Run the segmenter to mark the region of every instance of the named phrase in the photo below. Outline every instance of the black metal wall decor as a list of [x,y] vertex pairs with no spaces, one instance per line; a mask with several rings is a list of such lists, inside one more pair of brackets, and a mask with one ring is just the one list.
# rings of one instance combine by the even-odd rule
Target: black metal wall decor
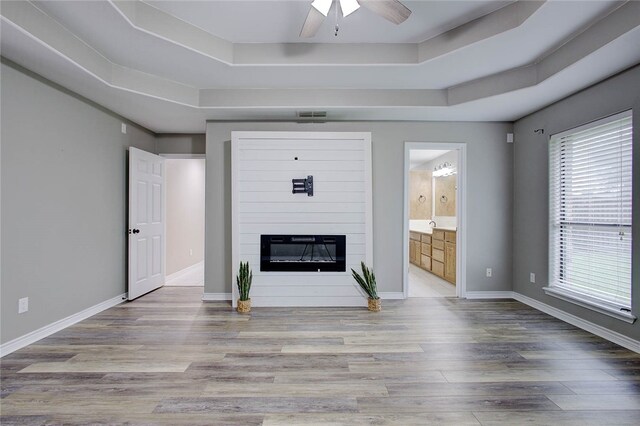
[[300,193],[307,193],[308,196],[313,196],[313,176],[309,175],[306,179],[292,179],[292,183],[293,187],[292,192],[293,194]]

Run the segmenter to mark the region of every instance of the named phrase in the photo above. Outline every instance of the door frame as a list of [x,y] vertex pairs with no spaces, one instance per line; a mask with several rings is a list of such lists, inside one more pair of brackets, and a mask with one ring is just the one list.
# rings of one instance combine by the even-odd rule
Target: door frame
[[[205,162],[205,211],[204,216],[205,220],[204,257],[204,275],[205,281],[203,287],[203,297],[206,292],[206,280],[207,258],[206,217],[206,190],[207,186],[206,181],[206,154],[198,154],[192,153],[182,154],[164,153],[160,153],[159,156],[168,159],[203,159]],[[165,243],[163,247],[164,252],[163,254],[166,262],[166,236],[165,239]],[[166,197],[164,197],[164,208],[166,213]],[[167,222],[165,219],[165,237],[167,233],[166,227]]]
[[408,299],[409,253],[409,218],[410,214],[408,205],[409,201],[409,188],[410,150],[446,150],[457,151],[457,168],[458,178],[456,194],[456,219],[457,223],[456,242],[456,297],[461,298],[466,298],[466,270],[467,248],[467,194],[466,190],[467,178],[467,144],[462,142],[411,142],[405,141],[404,147],[403,202],[403,297]]

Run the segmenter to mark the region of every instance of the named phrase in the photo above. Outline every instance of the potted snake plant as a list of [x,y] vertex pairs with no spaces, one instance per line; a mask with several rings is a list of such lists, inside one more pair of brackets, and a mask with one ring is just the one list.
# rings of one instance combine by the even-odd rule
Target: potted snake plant
[[252,272],[250,268],[248,262],[240,262],[239,270],[236,279],[239,296],[237,306],[237,311],[240,313],[246,313],[250,312],[251,308],[251,300],[249,296],[252,280]]
[[377,287],[375,275],[371,269],[367,268],[364,262],[361,262],[362,275],[351,268],[352,275],[361,288],[368,296],[368,311],[379,312],[381,309],[381,300],[377,293]]

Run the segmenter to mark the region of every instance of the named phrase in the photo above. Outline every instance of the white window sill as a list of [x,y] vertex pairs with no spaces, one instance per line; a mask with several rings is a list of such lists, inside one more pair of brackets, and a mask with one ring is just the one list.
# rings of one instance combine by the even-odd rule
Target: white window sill
[[553,287],[544,287],[543,289],[547,295],[555,297],[563,300],[583,307],[612,317],[628,323],[634,323],[637,318],[630,312],[625,312],[616,307],[570,291]]

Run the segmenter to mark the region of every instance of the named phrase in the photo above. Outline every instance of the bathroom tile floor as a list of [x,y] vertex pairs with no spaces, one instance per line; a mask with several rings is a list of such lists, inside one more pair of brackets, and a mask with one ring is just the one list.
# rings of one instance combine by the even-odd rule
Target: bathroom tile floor
[[456,289],[454,285],[437,276],[418,267],[410,264],[409,273],[409,297],[435,298],[442,297],[456,297]]

